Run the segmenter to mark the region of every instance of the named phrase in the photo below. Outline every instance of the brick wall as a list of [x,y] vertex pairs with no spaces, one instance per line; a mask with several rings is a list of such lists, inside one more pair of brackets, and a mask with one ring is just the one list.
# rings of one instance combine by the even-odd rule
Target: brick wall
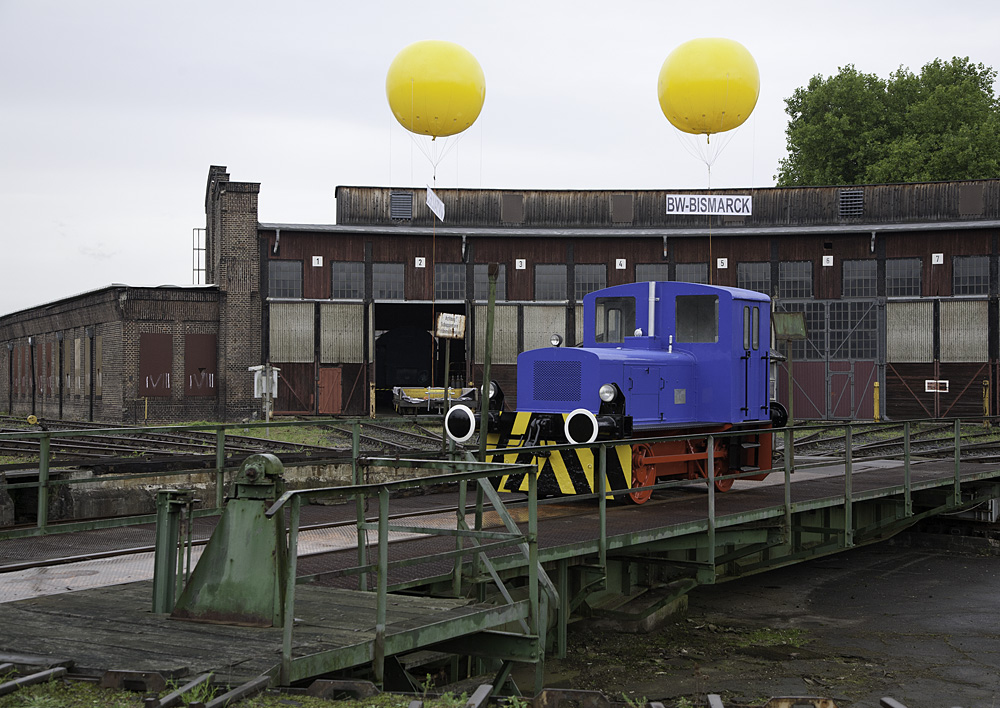
[[260,412],[260,401],[253,398],[253,379],[247,367],[262,364],[261,325],[262,303],[260,281],[261,266],[258,233],[258,183],[230,182],[224,167],[214,166],[210,168],[206,198],[206,216],[207,278],[218,286],[220,292],[218,325],[219,340],[220,413],[224,422],[249,418]]
[[139,337],[142,332],[169,333],[172,343],[171,372],[175,381],[183,382],[185,370],[185,334],[218,334],[218,291],[213,288],[134,288],[115,286],[0,318],[0,361],[0,410],[23,417],[33,414],[40,418],[91,421],[108,423],[177,422],[218,419],[218,396],[186,396],[183,385],[171,388],[169,396],[156,399],[151,406],[138,392]]

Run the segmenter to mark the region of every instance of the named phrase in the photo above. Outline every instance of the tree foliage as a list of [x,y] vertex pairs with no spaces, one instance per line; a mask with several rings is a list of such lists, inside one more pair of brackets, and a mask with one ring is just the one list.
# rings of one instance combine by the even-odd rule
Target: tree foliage
[[993,178],[1000,176],[1000,103],[992,90],[998,72],[989,67],[956,57],[949,61],[937,59],[925,65],[918,76],[902,66],[884,80],[872,74],[861,73],[852,65],[841,68],[837,75],[827,78],[817,75],[786,100],[786,111],[790,117],[786,131],[788,156],[781,160],[776,181],[779,186],[828,185]]

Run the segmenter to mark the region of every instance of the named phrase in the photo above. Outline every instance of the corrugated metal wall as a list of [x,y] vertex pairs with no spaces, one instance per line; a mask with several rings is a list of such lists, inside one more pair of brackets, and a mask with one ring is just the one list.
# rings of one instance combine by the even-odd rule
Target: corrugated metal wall
[[986,362],[988,357],[988,302],[984,300],[975,301],[942,301],[940,305],[940,362]]
[[314,363],[314,303],[273,303],[269,304],[270,340],[269,355],[270,361],[278,363]]
[[886,357],[889,362],[911,363],[928,362],[933,360],[933,302],[929,301],[919,302],[889,302],[886,306]]
[[[518,305],[496,305],[494,316],[494,331],[493,346],[491,356],[491,364],[515,364],[519,352],[518,343]],[[484,360],[486,331],[487,325],[487,306],[478,304],[475,308],[475,338],[474,347],[475,355],[474,362],[481,365]]]
[[523,310],[523,349],[527,351],[533,349],[551,346],[551,334],[560,334],[566,341],[566,307],[562,305],[524,305]]
[[320,343],[321,363],[363,363],[364,339],[364,304],[343,304],[320,304],[320,322],[321,326]]

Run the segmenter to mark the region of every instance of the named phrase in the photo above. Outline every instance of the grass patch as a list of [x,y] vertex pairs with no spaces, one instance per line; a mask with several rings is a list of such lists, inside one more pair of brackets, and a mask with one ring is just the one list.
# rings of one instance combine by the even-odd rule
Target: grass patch
[[[146,694],[129,691],[100,688],[92,683],[55,681],[26,687],[16,692],[0,698],[0,708],[93,708],[98,705],[104,708],[143,708]],[[292,705],[298,708],[407,708],[413,699],[412,695],[386,693],[363,699],[328,700],[297,694],[266,692],[240,702],[242,708],[287,708]],[[424,704],[427,708],[459,708],[467,703],[468,696],[447,693],[440,696],[423,696]],[[206,693],[195,697],[200,700],[208,697]],[[160,695],[164,695],[173,689],[168,689]]]

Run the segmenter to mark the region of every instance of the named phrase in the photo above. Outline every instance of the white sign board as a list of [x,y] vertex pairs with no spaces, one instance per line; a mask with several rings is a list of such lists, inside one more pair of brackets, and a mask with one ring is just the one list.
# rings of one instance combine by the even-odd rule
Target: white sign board
[[666,215],[709,215],[748,216],[752,214],[752,196],[730,195],[668,194],[666,198]]
[[443,202],[429,186],[427,187],[426,202],[427,205],[440,221],[444,222],[445,211],[445,207]]
[[455,339],[463,339],[465,335],[465,316],[451,313],[440,313],[438,317],[436,332],[436,336],[440,338]]
[[254,366],[247,369],[254,374],[254,398],[260,398],[267,396],[276,397],[278,389],[278,376],[281,368],[274,367],[270,367],[271,375],[270,380],[265,374],[265,366]]

